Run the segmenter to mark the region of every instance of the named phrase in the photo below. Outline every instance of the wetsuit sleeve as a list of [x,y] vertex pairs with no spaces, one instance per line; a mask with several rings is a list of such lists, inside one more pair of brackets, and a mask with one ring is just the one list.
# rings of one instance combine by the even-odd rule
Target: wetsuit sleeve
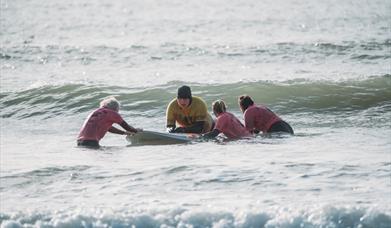
[[116,134],[120,134],[121,135],[125,134],[125,132],[116,128],[112,126],[107,130],[110,132]]
[[204,128],[205,123],[204,121],[200,121],[195,123],[191,126],[187,127],[179,127],[174,129],[171,133],[202,133],[202,132]]
[[120,122],[120,126],[126,130],[127,131],[132,132],[136,132],[134,133],[138,132],[138,130],[131,126],[125,121],[124,120],[121,124]]
[[209,132],[202,135],[200,136],[203,138],[213,138],[217,137],[220,133],[220,132],[219,130],[215,128],[215,129]]
[[175,100],[171,101],[167,108],[166,113],[166,126],[174,126],[174,128],[176,124],[175,113],[175,109],[174,104]]

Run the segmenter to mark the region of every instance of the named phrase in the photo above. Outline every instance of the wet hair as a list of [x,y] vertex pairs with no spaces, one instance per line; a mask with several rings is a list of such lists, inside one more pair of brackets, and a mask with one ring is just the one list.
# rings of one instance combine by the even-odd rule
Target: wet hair
[[101,107],[107,108],[112,110],[117,111],[119,110],[120,104],[114,97],[108,97],[104,99],[100,102],[100,107],[103,108]]
[[212,108],[213,112],[218,114],[222,113],[226,111],[226,106],[223,100],[217,100],[212,103]]
[[248,107],[253,105],[254,103],[254,102],[250,96],[246,95],[243,95],[239,97],[239,104],[243,111],[245,111]]
[[191,90],[189,86],[184,85],[184,86],[179,87],[177,93],[177,98],[187,99],[191,99],[192,97]]

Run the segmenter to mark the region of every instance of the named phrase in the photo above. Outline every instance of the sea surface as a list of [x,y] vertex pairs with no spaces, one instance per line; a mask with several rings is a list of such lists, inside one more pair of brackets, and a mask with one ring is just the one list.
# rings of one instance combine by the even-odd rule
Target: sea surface
[[[34,227],[55,228],[81,227],[226,228],[303,228],[391,228],[391,2],[387,0],[186,0],[0,0],[0,26],[0,228]],[[265,104],[294,127],[295,136],[258,136],[253,139],[230,141],[223,140],[199,141],[178,145],[156,145],[132,146],[121,136],[108,133],[101,142],[102,148],[97,150],[76,147],[76,137],[87,115],[99,106],[100,100],[112,94],[122,103],[120,113],[133,127],[165,132],[165,110],[180,85],[190,85],[194,95],[204,98],[210,111],[213,100],[222,99],[228,104],[228,110],[243,120],[236,101],[239,95],[248,94],[259,104]]]

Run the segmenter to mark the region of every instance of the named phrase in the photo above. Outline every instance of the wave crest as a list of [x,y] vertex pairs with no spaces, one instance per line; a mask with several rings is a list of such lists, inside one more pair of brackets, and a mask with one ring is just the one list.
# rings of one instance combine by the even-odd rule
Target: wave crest
[[[223,99],[233,110],[237,109],[237,97],[245,93],[252,96],[256,103],[263,103],[280,113],[311,112],[364,110],[375,107],[383,107],[387,112],[391,107],[391,75],[370,77],[360,80],[334,81],[319,81],[297,80],[282,82],[261,81],[214,85],[204,84],[191,84],[193,95],[203,97],[209,105],[216,99]],[[100,100],[107,96],[114,95],[121,101],[123,112],[142,113],[148,112],[154,115],[164,115],[166,106],[176,95],[176,89],[185,82],[174,81],[162,86],[151,88],[130,88],[114,86],[75,84],[53,85],[46,85],[18,92],[6,92],[0,94],[1,118],[15,118],[22,119],[37,116],[45,119],[61,115],[71,115],[92,110],[98,106]]]

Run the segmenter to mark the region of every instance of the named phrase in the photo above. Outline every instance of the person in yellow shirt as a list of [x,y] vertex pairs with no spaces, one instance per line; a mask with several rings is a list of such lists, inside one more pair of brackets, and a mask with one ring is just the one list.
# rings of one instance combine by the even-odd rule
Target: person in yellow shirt
[[212,129],[213,125],[213,120],[211,116],[208,112],[206,102],[201,98],[196,96],[192,96],[190,87],[184,85],[179,88],[178,87],[177,98],[172,100],[169,104],[167,108],[166,115],[166,121],[167,131],[171,133],[196,133],[198,134],[208,132]]

